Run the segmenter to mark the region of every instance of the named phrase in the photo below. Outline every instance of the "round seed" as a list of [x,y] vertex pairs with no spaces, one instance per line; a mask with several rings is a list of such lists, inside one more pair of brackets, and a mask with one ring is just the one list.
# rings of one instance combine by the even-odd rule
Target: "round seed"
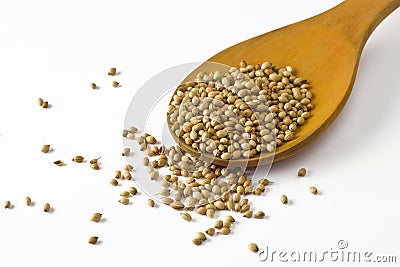
[[97,87],[98,86],[94,83],[91,83],[91,87],[92,89],[96,89]]
[[85,159],[81,156],[76,156],[71,160],[78,163],[82,163],[84,160]]
[[44,102],[42,98],[38,98],[37,101],[37,102],[41,107],[43,103]]
[[192,219],[191,215],[190,214],[186,212],[182,212],[181,214],[180,212],[180,215],[183,219],[187,221],[191,221]]
[[192,241],[193,244],[197,245],[201,245],[202,241],[200,239],[196,238],[195,237]]
[[63,166],[64,164],[65,163],[61,160],[57,160],[53,162],[55,165],[59,166]]
[[122,197],[119,201],[120,203],[124,205],[128,205],[129,203],[129,199],[125,197]]
[[205,234],[202,232],[197,232],[196,237],[197,238],[203,241],[205,241],[207,239]]
[[108,72],[108,75],[112,76],[116,75],[117,71],[116,73],[116,68],[110,68]]
[[316,187],[312,186],[310,188],[310,192],[315,195],[318,194],[318,191]]
[[134,126],[131,126],[127,128],[127,131],[134,134],[137,133],[138,129]]
[[208,234],[209,236],[213,236],[215,233],[215,229],[214,228],[210,228],[205,231],[207,235]]
[[129,156],[130,154],[130,148],[124,148],[123,153],[122,151],[122,156]]
[[224,227],[220,229],[219,233],[225,235],[227,235],[232,231],[228,228]]
[[131,187],[129,187],[129,193],[132,195],[136,195],[137,193],[137,189],[133,186]]
[[298,171],[298,176],[303,177],[306,175],[306,169],[304,168],[300,168]]
[[41,105],[42,108],[48,108],[48,105],[49,107],[48,101],[44,101]]
[[201,215],[206,215],[207,209],[206,207],[199,207],[196,212]]
[[173,199],[166,197],[164,198],[163,199],[163,203],[167,205],[171,205],[172,202],[173,204]]
[[253,214],[253,211],[251,210],[249,210],[245,212],[243,216],[243,217],[247,218],[251,218]]
[[90,167],[94,170],[99,170],[100,168],[98,164],[96,163],[92,163],[94,164],[90,164]]
[[175,201],[170,205],[173,209],[178,210],[182,210],[185,206],[179,201]]
[[287,204],[288,203],[288,199],[286,195],[282,195],[281,197],[281,201],[283,204]]
[[4,206],[6,210],[7,209],[10,209],[11,207],[11,202],[10,201],[6,201]]
[[148,204],[150,207],[154,207],[155,205],[155,203],[153,199],[148,199]]
[[41,149],[41,152],[44,153],[48,153],[50,150],[50,145],[46,144],[47,145],[43,145]]
[[221,220],[217,220],[214,225],[214,228],[219,229],[221,229],[223,226],[223,221]]
[[115,179],[110,179],[110,181],[109,181],[111,185],[116,186],[118,185],[118,181]]
[[260,219],[264,218],[265,217],[265,213],[263,211],[259,211],[255,213],[254,216],[255,218]]
[[151,136],[147,136],[145,139],[147,143],[152,144],[156,144],[157,140],[156,141],[155,137]]
[[101,220],[102,216],[102,214],[100,213],[95,213],[91,216],[90,220],[94,222],[99,222]]
[[116,88],[120,85],[119,84],[117,81],[113,81],[112,84],[113,87]]
[[127,180],[131,180],[132,178],[132,176],[130,172],[127,171],[123,173],[122,177]]
[[43,207],[43,211],[46,212],[50,212],[51,208],[50,204],[49,203],[45,203]]
[[97,243],[98,239],[98,237],[96,236],[91,236],[88,241],[89,244],[95,245]]
[[248,249],[253,252],[256,253],[260,250],[259,249],[258,246],[254,243],[249,243],[248,245]]
[[225,218],[226,220],[227,221],[232,223],[236,221],[235,220],[233,216],[230,215]]
[[122,171],[117,170],[115,173],[115,177],[116,179],[120,179],[122,175],[121,172]]
[[135,168],[133,166],[129,164],[125,164],[123,167],[124,170],[127,171],[131,171]]
[[130,195],[131,194],[127,191],[124,191],[120,193],[120,196],[125,197],[129,197]]
[[145,157],[142,159],[142,162],[143,166],[148,166],[149,164],[149,158]]
[[92,159],[88,162],[91,164],[98,164],[98,159],[99,161],[100,157],[98,158]]
[[207,209],[206,214],[208,217],[213,218],[214,218],[215,214],[215,211],[212,209]]
[[27,206],[31,206],[32,204],[31,198],[28,196],[26,196],[25,201],[25,202]]

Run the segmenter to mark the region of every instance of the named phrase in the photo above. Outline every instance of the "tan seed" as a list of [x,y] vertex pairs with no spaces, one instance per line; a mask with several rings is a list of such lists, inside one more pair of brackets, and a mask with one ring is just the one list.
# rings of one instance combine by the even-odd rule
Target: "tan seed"
[[312,186],[310,188],[310,192],[315,195],[318,194],[318,191],[316,187]]
[[50,145],[46,144],[47,145],[43,145],[41,149],[41,152],[44,153],[48,153],[50,150]]
[[37,102],[41,107],[43,103],[44,102],[42,98],[38,98],[37,101]]
[[254,243],[249,243],[248,245],[248,249],[253,252],[256,253],[260,250],[259,249],[258,246]]
[[136,195],[137,193],[137,189],[136,188],[132,186],[133,187],[129,187],[129,191],[131,195]]
[[120,203],[124,205],[128,205],[129,203],[129,199],[125,197],[122,197],[119,201]]
[[220,229],[219,233],[225,235],[227,235],[232,231],[228,228],[224,227]]
[[10,201],[6,201],[4,206],[6,210],[7,209],[10,209],[11,207],[11,202]]
[[255,213],[254,216],[255,218],[260,219],[264,218],[265,217],[265,213],[263,211],[259,211]]
[[197,232],[196,237],[197,238],[203,241],[205,241],[207,239],[205,234],[202,232]]
[[76,156],[71,160],[78,163],[82,163],[84,160],[85,159],[81,156]]
[[304,168],[300,168],[298,171],[298,176],[303,177],[306,175],[306,169]]
[[98,164],[98,160],[102,157],[98,157],[100,158],[91,159],[89,163],[92,164]]
[[26,196],[25,201],[25,202],[27,206],[31,206],[32,204],[31,198],[28,196]]
[[155,203],[153,199],[148,199],[148,204],[150,207],[154,207],[155,205]]
[[163,198],[163,203],[167,205],[171,205],[172,202],[173,204],[173,199],[169,198],[170,197],[167,197]]
[[223,221],[221,220],[217,220],[214,225],[214,228],[219,229],[221,229],[223,226]]
[[88,241],[89,244],[95,245],[97,243],[98,239],[98,237],[96,236],[91,236]]
[[129,197],[130,195],[131,194],[127,191],[124,191],[120,193],[120,196],[125,197]]
[[214,218],[215,214],[215,211],[212,209],[207,209],[206,214],[208,217],[213,218]]
[[116,186],[118,185],[118,181],[116,179],[112,179],[109,181],[111,185]]
[[197,245],[201,245],[202,241],[200,239],[196,238],[195,237],[192,241],[193,244]]
[[215,229],[214,228],[210,228],[206,230],[205,233],[209,235],[209,236],[213,236],[215,233]]
[[93,89],[97,89],[97,85],[95,83],[91,83],[91,88]]
[[200,207],[197,209],[197,213],[201,215],[206,215],[207,208],[205,207]]
[[226,216],[225,220],[232,223],[236,221],[235,220],[233,216],[229,215],[227,216]]
[[110,68],[108,72],[108,75],[112,76],[116,75],[117,71],[116,72],[116,68]]
[[192,218],[190,214],[186,212],[182,212],[181,214],[180,212],[180,215],[184,220],[188,221],[192,221]]
[[181,210],[185,207],[184,204],[179,201],[175,201],[170,205],[173,209],[177,210]]
[[129,156],[130,154],[130,148],[124,148],[122,154],[122,156]]
[[102,214],[100,213],[95,213],[91,216],[90,220],[94,222],[99,222],[101,220],[102,216]]
[[232,224],[231,222],[227,221],[226,220],[223,224],[223,227],[228,228],[230,228]]
[[42,108],[48,108],[49,104],[48,101],[44,101],[41,105]]
[[46,212],[50,212],[51,208],[50,204],[49,203],[45,203],[43,207],[43,211]]
[[90,167],[94,170],[99,170],[100,168],[98,164],[96,163],[92,163],[94,164],[90,164]]
[[253,211],[251,210],[249,210],[245,212],[243,216],[243,217],[247,218],[251,218],[253,214]]
[[64,164],[65,163],[61,160],[57,160],[53,162],[55,165],[59,166],[63,166]]
[[271,182],[266,178],[264,178],[260,180],[259,183],[265,186],[266,186]]
[[149,164],[149,158],[145,157],[144,157],[142,161],[143,166],[148,166]]
[[286,195],[282,195],[281,197],[281,201],[283,204],[287,204],[288,203],[288,199]]
[[115,172],[115,177],[116,179],[120,179],[122,175],[121,173],[122,172],[118,170],[116,171]]
[[152,144],[156,144],[157,140],[156,141],[155,137],[151,136],[147,136],[145,139],[147,143]]
[[132,178],[132,176],[130,172],[127,171],[123,173],[123,178],[127,180],[131,180]]
[[133,166],[129,164],[125,164],[123,167],[124,170],[127,171],[131,171],[135,168]]

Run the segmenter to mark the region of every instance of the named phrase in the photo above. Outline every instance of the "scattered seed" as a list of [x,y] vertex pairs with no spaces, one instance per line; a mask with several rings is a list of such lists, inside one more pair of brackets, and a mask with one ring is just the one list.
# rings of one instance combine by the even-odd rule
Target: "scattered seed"
[[116,179],[120,179],[122,175],[121,172],[122,171],[117,170],[115,173],[115,177]]
[[137,189],[136,188],[132,186],[133,187],[129,187],[129,191],[131,195],[136,195],[137,193]]
[[122,156],[129,156],[130,154],[130,148],[124,148],[123,153],[122,151]]
[[227,235],[232,231],[228,228],[224,227],[220,229],[219,233],[224,234],[222,235]]
[[192,241],[193,244],[197,245],[201,245],[202,241],[200,239],[196,238],[195,237]]
[[303,177],[306,175],[306,169],[304,168],[300,168],[298,171],[298,176]]
[[47,145],[43,145],[41,149],[41,152],[46,153],[48,153],[50,150],[50,145],[46,144]]
[[7,209],[10,209],[11,207],[11,202],[10,201],[6,201],[4,206],[6,210]]
[[126,135],[126,139],[133,140],[135,139],[135,134],[131,133],[129,133]]
[[155,203],[153,199],[148,199],[148,204],[150,207],[154,207],[155,205]]
[[318,191],[316,187],[312,186],[310,188],[310,192],[315,195],[319,194],[318,193]]
[[129,164],[125,164],[123,167],[124,170],[127,171],[131,171],[135,168],[133,166]]
[[245,212],[243,216],[243,217],[247,218],[251,218],[253,214],[253,211],[251,210],[249,210]]
[[264,218],[265,217],[265,213],[263,211],[259,211],[255,213],[254,216],[255,218],[260,219]]
[[120,196],[125,197],[129,197],[130,195],[131,194],[127,191],[124,191],[120,193]]
[[253,252],[256,253],[260,250],[259,249],[258,246],[254,243],[249,243],[248,245],[248,249]]
[[211,209],[207,209],[206,214],[209,218],[214,218],[215,214],[215,210]]
[[112,179],[109,181],[111,185],[116,186],[118,185],[118,181],[116,179]]
[[232,224],[232,223],[228,221],[225,221],[223,224],[223,228],[230,228]]
[[120,203],[124,205],[128,205],[129,203],[129,199],[125,197],[122,197],[119,201]]
[[50,204],[49,203],[45,203],[43,207],[43,211],[46,212],[50,212],[51,208]]
[[101,220],[102,216],[102,214],[100,213],[95,213],[91,216],[90,220],[94,222],[99,222]]
[[221,229],[223,226],[223,221],[221,220],[217,220],[214,225],[214,228],[219,229]]
[[49,104],[48,105],[48,101],[44,101],[41,106],[43,108],[48,108]]
[[113,81],[112,84],[113,87],[116,88],[120,85],[119,84],[117,81]]
[[183,213],[180,213],[181,216],[184,220],[188,221],[192,221],[192,218],[190,214],[186,212],[182,212]]
[[172,202],[173,204],[173,199],[169,198],[170,197],[167,197],[163,198],[163,203],[167,205],[171,205]]
[[235,222],[235,220],[233,216],[230,215],[225,218],[226,220],[227,221],[231,223]]
[[98,164],[98,160],[102,157],[98,157],[100,158],[91,159],[89,163],[92,164]]
[[108,75],[112,76],[116,75],[117,71],[116,73],[116,68],[110,68],[108,72]]
[[197,238],[201,240],[201,241],[205,241],[207,239],[205,234],[202,232],[197,232],[196,237]]
[[144,157],[142,161],[143,166],[148,166],[149,164],[149,158],[145,157]]
[[156,141],[155,137],[149,135],[149,137],[148,135],[145,139],[147,143],[152,144],[156,144],[157,140]]
[[215,233],[215,229],[214,228],[210,228],[205,231],[207,235],[208,234],[209,236],[213,236]]
[[37,101],[37,102],[41,107],[43,103],[44,102],[42,98],[38,98]]
[[61,160],[57,160],[53,162],[55,165],[59,166],[63,166],[64,164],[65,163]]
[[76,156],[71,160],[78,163],[82,163],[84,160],[85,159],[81,156]]
[[283,204],[287,204],[288,203],[288,199],[286,195],[282,195],[281,197],[281,201]]
[[93,89],[97,89],[97,85],[95,83],[91,83],[91,88]]
[[98,239],[98,237],[96,236],[91,236],[88,241],[89,244],[95,245],[97,243]]
[[25,201],[25,202],[27,206],[31,206],[32,202],[30,197],[28,196],[26,196]]
[[100,168],[98,164],[97,163],[94,163],[90,164],[90,167],[94,170],[99,170]]

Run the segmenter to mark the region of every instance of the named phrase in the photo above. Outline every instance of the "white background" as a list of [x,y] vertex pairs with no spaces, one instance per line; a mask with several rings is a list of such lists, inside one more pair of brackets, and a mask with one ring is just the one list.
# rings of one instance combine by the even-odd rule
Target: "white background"
[[[129,207],[118,204],[119,193],[131,183],[112,188],[107,182],[125,161],[121,156],[122,140],[120,136],[127,108],[137,89],[148,79],[167,68],[180,64],[205,60],[219,51],[240,41],[320,13],[341,2],[337,0],[267,1],[229,1],[9,1],[0,1],[0,204],[9,199],[15,206],[9,210],[0,209],[0,266],[188,266],[244,265],[248,266],[287,265],[291,263],[262,262],[246,248],[249,241],[273,250],[325,252],[337,249],[337,242],[342,239],[349,243],[348,251],[372,252],[376,255],[395,255],[400,262],[399,245],[399,148],[400,82],[399,78],[400,38],[398,27],[400,20],[399,10],[390,15],[374,32],[364,49],[356,82],[349,100],[341,114],[325,134],[301,153],[290,159],[274,164],[268,177],[274,182],[263,197],[253,198],[254,208],[266,211],[268,218],[261,220],[245,220],[238,215],[230,236],[215,236],[199,247],[192,245],[191,240],[197,232],[212,226],[215,221],[195,214],[193,223],[183,222],[178,213],[164,206],[152,209],[147,206],[147,196],[143,193],[132,198]],[[90,170],[87,163],[79,165],[69,160],[79,154],[89,159],[101,156],[101,171]],[[105,220],[98,224],[89,221],[90,214],[97,211],[103,213]],[[52,107],[47,110],[40,108],[35,101],[39,97],[49,101]],[[39,149],[45,142],[55,147],[52,153],[42,154]],[[278,201],[281,194],[286,194],[293,202],[285,207]],[[100,244],[95,246],[86,243],[90,235],[99,235]],[[43,202],[49,202],[55,209],[50,215],[42,211]],[[303,179],[296,176],[297,169],[303,166],[310,170]],[[109,67],[117,67],[121,74],[113,78],[107,76]],[[321,194],[313,197],[308,191],[310,184],[319,187]],[[35,205],[29,208],[24,205],[25,195],[30,195]],[[68,165],[59,168],[51,163],[62,158]],[[326,261],[317,266],[338,266],[342,263]],[[110,86],[113,80],[118,80],[122,86],[116,89]],[[101,87],[97,90],[89,89],[92,81]],[[310,264],[293,263],[293,266],[306,266]]]

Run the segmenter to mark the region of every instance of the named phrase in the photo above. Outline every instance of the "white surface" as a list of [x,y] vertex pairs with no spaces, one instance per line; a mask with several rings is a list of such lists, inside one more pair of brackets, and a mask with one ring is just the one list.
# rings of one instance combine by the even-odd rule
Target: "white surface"
[[[204,60],[221,50],[240,41],[319,13],[341,2],[337,0],[323,1],[252,1],[250,7],[242,1],[126,1],[2,1],[0,11],[0,91],[1,97],[0,114],[0,204],[9,199],[15,206],[10,210],[0,209],[0,266],[143,266],[170,265],[213,266],[222,265],[270,266],[278,263],[260,262],[257,255],[248,251],[247,244],[252,241],[275,250],[325,252],[337,249],[337,242],[342,239],[349,242],[348,251],[369,251],[377,255],[396,255],[399,263],[399,232],[400,216],[398,212],[399,194],[398,162],[400,98],[399,62],[400,56],[399,11],[395,12],[378,27],[369,40],[362,56],[358,75],[351,97],[337,120],[322,137],[297,156],[273,165],[269,177],[274,183],[263,197],[254,199],[254,207],[267,211],[268,218],[263,220],[244,220],[237,215],[239,222],[234,226],[232,235],[214,237],[198,248],[190,243],[194,234],[213,225],[213,220],[194,215],[196,223],[187,223],[168,207],[148,208],[144,194],[132,198],[133,205],[123,206],[118,203],[119,194],[129,183],[113,188],[107,182],[125,161],[120,156],[122,144],[120,133],[128,104],[138,88],[152,76],[165,69],[179,64]],[[97,172],[69,160],[77,154],[90,158],[101,156],[102,169]],[[122,73],[114,78],[123,85],[117,89],[111,87],[112,78],[107,76],[107,69],[114,66]],[[98,211],[104,214],[105,221],[98,224],[89,221],[90,214]],[[48,111],[40,108],[35,101],[39,97],[48,100],[52,106]],[[295,176],[300,166],[310,168],[309,176],[300,179]],[[86,243],[90,235],[99,235],[102,244],[93,246]],[[294,202],[286,207],[279,203],[279,196],[284,193]],[[55,147],[52,153],[42,154],[39,149],[45,142]],[[54,208],[52,215],[42,212],[43,202],[49,202]],[[320,188],[321,195],[313,196],[307,191],[310,184]],[[30,195],[35,205],[29,208],[24,205],[25,195]],[[68,164],[63,167],[54,166],[51,161],[62,158]],[[327,260],[317,266],[338,266],[343,264]],[[90,82],[96,82],[101,89],[90,90]],[[295,266],[308,266],[301,263],[291,263]],[[290,262],[277,264],[285,266]]]

